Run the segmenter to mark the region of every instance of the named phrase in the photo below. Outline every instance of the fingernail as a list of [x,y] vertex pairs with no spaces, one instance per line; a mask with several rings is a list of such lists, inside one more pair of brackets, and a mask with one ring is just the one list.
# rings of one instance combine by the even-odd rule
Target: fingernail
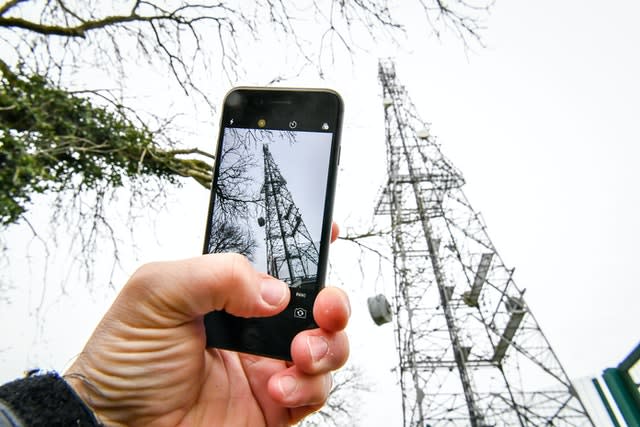
[[308,348],[312,358],[313,362],[316,362],[323,358],[327,353],[329,348],[327,340],[323,337],[319,336],[307,336],[307,342]]
[[279,384],[280,389],[283,396],[286,397],[290,395],[296,391],[297,387],[297,380],[292,376],[284,376],[280,378],[278,385]]
[[286,292],[288,292],[288,288],[286,284],[279,280],[270,277],[262,280],[261,286],[261,296],[264,302],[272,306],[278,306],[282,303],[286,296]]

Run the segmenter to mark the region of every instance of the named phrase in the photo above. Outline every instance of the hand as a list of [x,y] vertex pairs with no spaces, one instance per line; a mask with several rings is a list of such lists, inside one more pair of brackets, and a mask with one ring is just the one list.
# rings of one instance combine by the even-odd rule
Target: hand
[[[142,266],[129,280],[66,375],[67,381],[95,412],[101,422],[109,426],[280,426],[293,424],[323,405],[331,388],[331,372],[344,364],[348,356],[348,340],[344,331],[350,312],[347,294],[336,288],[325,288],[316,299],[313,312],[319,329],[303,331],[294,338],[291,350],[293,364],[267,358],[205,347],[204,313],[223,309],[236,316],[253,317],[274,315],[286,307],[290,297],[286,284],[254,270],[245,257],[232,254],[214,254],[182,261],[155,263]],[[334,223],[331,240],[336,239],[338,230]]]

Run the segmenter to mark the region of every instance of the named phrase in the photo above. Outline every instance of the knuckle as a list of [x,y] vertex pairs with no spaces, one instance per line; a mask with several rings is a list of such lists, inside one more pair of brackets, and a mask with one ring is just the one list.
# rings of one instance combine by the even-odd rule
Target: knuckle
[[133,290],[137,290],[146,289],[150,288],[155,279],[161,263],[155,262],[151,262],[153,263],[148,263],[141,266],[132,274],[127,283],[126,287]]
[[226,309],[230,309],[234,311],[239,310],[243,312],[251,310],[253,301],[251,297],[253,283],[252,279],[254,271],[247,257],[234,253],[221,254],[218,264],[220,274],[217,278],[217,285],[222,302],[222,308]]
[[222,271],[225,276],[225,282],[233,283],[242,282],[246,276],[247,268],[251,265],[245,256],[235,253],[218,254],[220,258],[217,264],[218,267],[222,267]]
[[249,261],[245,256],[235,253],[226,254],[229,267],[230,271],[230,278],[233,282],[244,279],[244,273],[250,265]]

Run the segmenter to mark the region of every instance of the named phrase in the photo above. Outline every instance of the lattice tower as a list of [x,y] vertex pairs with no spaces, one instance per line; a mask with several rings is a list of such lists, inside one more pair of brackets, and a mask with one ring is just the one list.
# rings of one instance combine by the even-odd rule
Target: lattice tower
[[281,279],[291,286],[295,287],[309,283],[315,283],[319,257],[317,248],[288,189],[287,184],[266,144],[262,146],[264,158],[264,181],[261,192],[264,203],[265,217],[259,219],[259,224],[265,226],[267,257],[267,272],[274,277]]
[[397,82],[394,64],[384,60],[378,67],[384,97],[388,167],[388,177],[375,212],[390,219],[395,277],[395,292],[393,304],[404,426],[588,426],[592,424],[563,369],[513,279],[513,270],[505,266],[488,235],[483,219],[472,207],[462,190],[465,182],[461,174],[441,152],[425,122],[421,121],[404,88]]

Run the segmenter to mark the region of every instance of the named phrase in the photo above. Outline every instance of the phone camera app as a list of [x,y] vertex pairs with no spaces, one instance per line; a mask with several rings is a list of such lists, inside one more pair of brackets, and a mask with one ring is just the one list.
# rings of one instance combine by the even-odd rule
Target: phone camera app
[[295,308],[293,314],[295,319],[296,318],[305,319],[307,316],[307,310],[303,308],[297,307],[299,308]]
[[297,121],[293,120],[295,121],[291,121],[289,122],[289,126],[292,130],[293,129],[297,128]]

